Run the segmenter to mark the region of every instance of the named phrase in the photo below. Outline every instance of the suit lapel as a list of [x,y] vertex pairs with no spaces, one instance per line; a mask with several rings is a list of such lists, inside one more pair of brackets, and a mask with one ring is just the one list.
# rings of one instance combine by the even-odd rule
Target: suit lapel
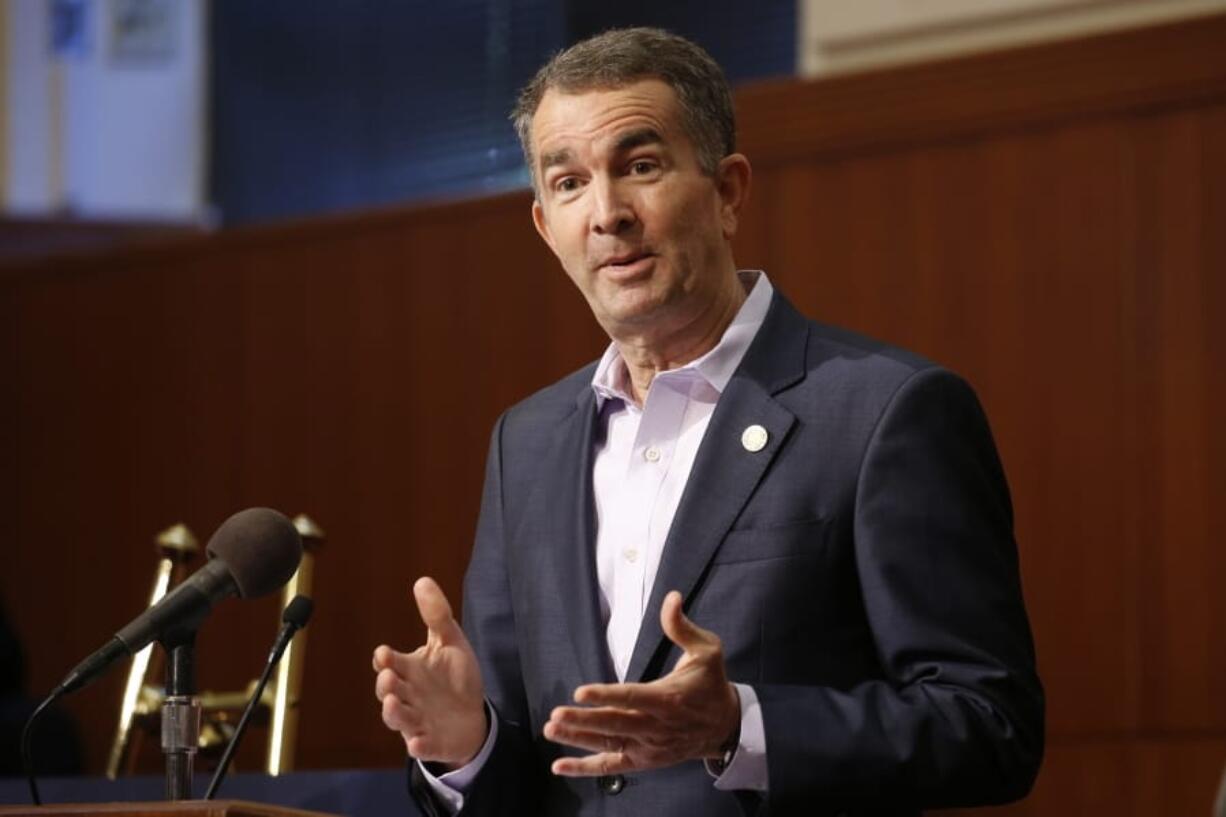
[[[648,680],[661,670],[653,658],[666,652],[667,642],[660,625],[659,610],[667,591],[680,590],[687,604],[700,584],[719,545],[783,445],[796,418],[772,396],[803,377],[808,323],[776,292],[768,315],[736,373],[722,394],[699,449],[666,541],[660,564],[625,680],[630,681]],[[759,425],[768,433],[765,447],[751,452],[741,441],[746,427]]]
[[584,682],[613,681],[614,673],[607,651],[605,634],[600,612],[600,598],[595,561],[595,530],[592,480],[594,439],[598,429],[594,393],[587,387],[577,398],[578,408],[557,431],[558,446],[553,471],[557,478],[547,479],[551,495],[543,500],[556,521],[554,528],[561,534],[555,539],[557,599],[575,599],[575,606],[567,617],[571,640]]

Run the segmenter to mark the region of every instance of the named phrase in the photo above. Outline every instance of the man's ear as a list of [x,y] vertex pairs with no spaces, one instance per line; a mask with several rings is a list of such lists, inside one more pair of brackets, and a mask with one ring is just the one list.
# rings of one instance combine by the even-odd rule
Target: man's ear
[[544,211],[539,199],[534,199],[532,206],[532,216],[534,225],[538,234],[550,248],[556,256],[557,252],[546,218]]
[[751,183],[752,171],[748,159],[742,154],[734,153],[722,159],[717,169],[715,180],[720,201],[720,216],[723,234],[726,240],[731,240],[737,230],[740,211],[747,200]]

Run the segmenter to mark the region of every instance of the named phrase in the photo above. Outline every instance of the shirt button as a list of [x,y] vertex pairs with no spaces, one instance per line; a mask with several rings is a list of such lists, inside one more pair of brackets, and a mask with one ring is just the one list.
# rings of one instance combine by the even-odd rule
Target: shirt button
[[631,547],[632,548],[626,548],[623,553],[624,557],[628,562],[633,563],[637,560],[638,552],[635,548]]
[[598,784],[601,790],[610,795],[618,795],[624,788],[626,782],[624,776],[619,774],[608,776],[602,776],[598,778]]
[[653,446],[654,447],[648,447],[644,452],[644,458],[649,462],[655,463],[661,459],[661,453],[659,449]]

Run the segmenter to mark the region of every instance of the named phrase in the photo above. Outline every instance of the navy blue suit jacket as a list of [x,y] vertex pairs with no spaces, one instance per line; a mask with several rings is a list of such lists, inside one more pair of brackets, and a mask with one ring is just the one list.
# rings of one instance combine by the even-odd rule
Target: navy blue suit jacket
[[[738,815],[743,814],[912,814],[925,807],[1001,802],[1026,794],[1040,765],[1043,740],[1043,699],[1022,598],[1007,487],[985,416],[968,384],[918,356],[804,319],[778,292],[763,325],[716,406],[670,532],[626,680],[649,680],[667,673],[680,655],[659,628],[659,608],[667,590],[681,590],[689,617],[722,638],[730,680],[753,685],[762,704],[769,766],[769,794],[722,793],[699,761],[629,777],[616,795],[597,780],[554,778],[547,765],[564,750],[540,736],[549,712],[583,683],[614,680],[599,609],[591,474],[594,442],[600,430],[588,366],[512,408],[499,420],[493,435],[478,531],[465,585],[463,625],[479,657],[489,697],[500,715],[500,738],[465,803],[464,814]],[[752,453],[741,444],[742,431],[753,423],[768,431],[767,446]]]

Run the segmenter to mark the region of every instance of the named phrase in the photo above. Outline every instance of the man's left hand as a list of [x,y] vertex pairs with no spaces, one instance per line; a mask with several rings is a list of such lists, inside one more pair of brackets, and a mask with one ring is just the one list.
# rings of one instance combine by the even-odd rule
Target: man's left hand
[[739,695],[726,678],[721,640],[715,634],[697,626],[683,614],[681,594],[673,590],[665,597],[661,609],[661,625],[666,636],[683,650],[682,656],[670,674],[648,683],[596,684],[580,686],[573,695],[578,706],[555,707],[543,729],[546,739],[593,752],[588,756],[558,758],[551,767],[554,774],[573,777],[606,775],[666,767],[691,759],[721,759],[726,745],[738,734],[740,719]]

